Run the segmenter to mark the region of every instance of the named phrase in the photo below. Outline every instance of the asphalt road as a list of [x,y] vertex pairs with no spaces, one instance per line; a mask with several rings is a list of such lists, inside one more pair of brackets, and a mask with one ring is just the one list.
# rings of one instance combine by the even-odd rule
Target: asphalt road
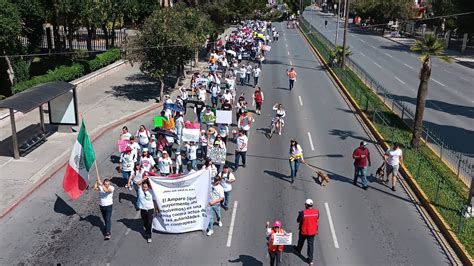
[[[280,41],[274,45],[262,72],[261,85],[266,95],[261,117],[257,115],[251,131],[247,166],[236,173],[237,182],[234,186],[232,207],[238,201],[231,247],[226,247],[233,208],[223,214],[223,228],[215,227],[215,235],[208,237],[199,232],[180,234],[153,233],[153,244],[147,244],[142,235],[142,222],[133,207],[134,194],[120,187],[115,191],[112,233],[112,240],[104,242],[100,230],[102,224],[95,191],[88,191],[76,202],[71,202],[61,189],[63,171],[56,175],[8,216],[0,221],[0,265],[8,265],[22,263],[32,264],[95,265],[267,265],[264,225],[266,221],[281,220],[284,228],[297,234],[296,215],[304,206],[305,198],[312,198],[320,212],[319,234],[315,242],[315,264],[320,265],[447,265],[449,260],[419,213],[414,203],[401,187],[395,193],[385,186],[372,181],[367,191],[353,185],[351,178],[353,171],[351,153],[361,140],[370,141],[373,165],[368,172],[371,176],[382,162],[374,145],[316,60],[297,31],[283,29]],[[314,182],[312,171],[302,166],[294,184],[289,183],[288,143],[293,136],[302,144],[307,162],[328,173],[331,180],[329,186],[323,187]],[[117,157],[115,141],[120,130],[119,126],[94,142],[101,177],[113,176],[115,182],[118,176],[112,163]],[[287,112],[283,134],[269,139],[264,134],[271,120],[271,106],[276,102],[282,102]],[[287,90],[286,69],[292,65],[296,68],[298,76],[293,92]],[[302,259],[287,249],[283,256],[283,265],[304,265]],[[127,124],[132,129],[144,122],[151,121],[152,115],[145,115]],[[246,85],[243,89],[249,98],[254,89]],[[333,226],[331,230],[328,209]],[[227,160],[234,160],[231,154]]]
[[[474,138],[474,70],[456,62],[450,64],[435,58],[432,62],[432,71],[426,105],[424,124],[450,145],[454,151],[458,151],[473,159],[474,155],[474,142],[470,141]],[[419,83],[418,74],[421,67],[421,63],[415,54],[409,51],[407,47],[363,30],[351,29],[348,33],[348,44],[353,52],[352,59],[391,93],[393,98],[406,103],[414,113],[417,91]],[[335,16],[316,11],[305,11],[303,16],[329,40],[334,44],[337,25]],[[343,21],[340,21],[339,38],[338,44],[342,46],[343,34]],[[324,20],[328,20],[328,26],[324,27]]]

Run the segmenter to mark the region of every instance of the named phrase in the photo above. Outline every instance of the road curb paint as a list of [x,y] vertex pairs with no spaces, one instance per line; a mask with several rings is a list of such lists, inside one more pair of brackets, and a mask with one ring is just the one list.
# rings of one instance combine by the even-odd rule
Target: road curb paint
[[[422,203],[435,223],[441,231],[453,250],[462,262],[467,265],[474,265],[474,261],[459,240],[456,235],[452,233],[453,229],[444,220],[444,219],[436,209],[430,202],[428,198],[406,167],[402,164],[400,168],[400,172]],[[332,70],[319,52],[309,40],[309,39],[299,25],[298,27],[306,42],[317,56],[317,57],[324,66],[326,70],[335,81],[340,89],[350,102],[371,132],[375,137],[381,146],[385,149],[389,149],[389,144],[385,142],[385,140],[362,110],[337,76]]]
[[234,204],[232,212],[231,220],[229,230],[228,237],[226,245],[226,247],[231,247],[231,244],[233,233],[235,221],[236,213],[238,205],[238,201],[234,201]]

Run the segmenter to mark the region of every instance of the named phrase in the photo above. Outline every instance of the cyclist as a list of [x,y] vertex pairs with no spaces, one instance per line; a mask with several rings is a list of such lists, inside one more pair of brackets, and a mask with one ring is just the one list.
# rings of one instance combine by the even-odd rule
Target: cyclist
[[284,109],[283,110],[283,106],[281,103],[276,103],[273,107],[274,112],[275,110],[275,114],[273,118],[272,119],[272,129],[274,126],[280,136],[284,125],[284,121],[283,119],[286,115],[286,113]]

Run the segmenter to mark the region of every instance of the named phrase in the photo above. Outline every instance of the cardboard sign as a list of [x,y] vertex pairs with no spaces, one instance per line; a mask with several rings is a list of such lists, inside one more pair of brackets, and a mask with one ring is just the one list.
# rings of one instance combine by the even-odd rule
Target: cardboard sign
[[199,142],[200,133],[200,129],[199,128],[197,129],[183,128],[182,133],[182,141],[190,142],[191,141],[195,142]]
[[166,121],[166,118],[161,116],[155,116],[154,119],[154,127],[157,128],[162,128],[163,126],[163,122]]
[[273,245],[292,245],[292,233],[283,234],[275,233],[273,241]]
[[216,113],[216,123],[221,124],[232,124],[232,111],[221,110],[217,110]]
[[128,145],[130,141],[128,140],[119,140],[117,141],[118,147],[119,152],[124,152]]

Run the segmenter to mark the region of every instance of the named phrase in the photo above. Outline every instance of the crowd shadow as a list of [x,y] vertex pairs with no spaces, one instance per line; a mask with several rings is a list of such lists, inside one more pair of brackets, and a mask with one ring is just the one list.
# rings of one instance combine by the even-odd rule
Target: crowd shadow
[[123,218],[116,221],[119,222],[123,224],[129,229],[138,233],[144,236],[144,229],[143,224],[141,218],[133,219],[127,218]]
[[349,130],[345,130],[333,129],[329,131],[329,133],[330,135],[339,136],[340,139],[344,140],[348,138],[358,139],[359,140],[374,144],[377,143],[365,137],[360,136],[356,135],[353,131]]
[[100,228],[98,229],[103,233],[101,234],[105,234],[104,227],[105,226],[103,222],[99,216],[95,215],[89,215],[85,217],[80,217],[80,221],[85,221],[87,222],[94,227]]
[[159,96],[160,86],[159,84],[124,84],[126,85],[113,86],[111,91],[107,91],[105,92],[111,94],[115,97],[133,101],[146,102]]
[[59,195],[55,194],[56,196],[56,200],[53,207],[54,212],[65,215],[66,216],[71,216],[78,213],[67,203],[67,202],[62,199]]
[[122,200],[124,200],[128,201],[132,203],[135,203],[137,199],[136,196],[126,193],[120,192],[118,197],[119,203],[122,203]]
[[244,266],[261,266],[265,265],[259,260],[251,256],[247,255],[239,255],[239,257],[235,259],[231,260],[230,258],[228,261],[230,263],[240,263]]

